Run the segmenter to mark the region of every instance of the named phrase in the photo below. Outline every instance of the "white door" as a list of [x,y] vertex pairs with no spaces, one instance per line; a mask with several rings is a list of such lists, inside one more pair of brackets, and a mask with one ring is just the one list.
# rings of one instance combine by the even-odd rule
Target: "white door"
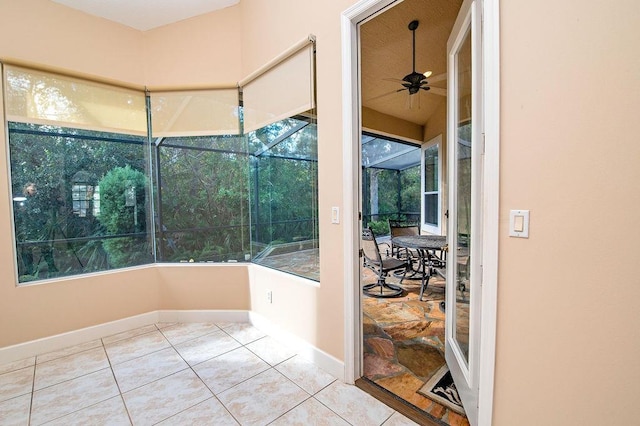
[[482,64],[481,39],[481,0],[465,0],[460,11],[448,42],[448,147],[449,219],[448,223],[449,249],[447,261],[446,324],[445,357],[471,425],[477,424],[478,416],[480,327],[482,244],[482,178],[483,135],[482,86],[481,72]]

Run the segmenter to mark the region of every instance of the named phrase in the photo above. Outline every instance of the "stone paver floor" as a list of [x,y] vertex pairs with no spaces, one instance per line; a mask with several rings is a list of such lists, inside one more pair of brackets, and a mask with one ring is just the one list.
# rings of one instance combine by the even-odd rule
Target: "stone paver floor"
[[[467,418],[417,392],[446,363],[444,357],[444,334],[445,314],[440,308],[440,304],[445,298],[445,280],[432,278],[423,297],[423,302],[419,301],[420,280],[405,280],[401,286],[405,290],[400,298],[381,298],[363,297],[364,377],[442,422],[449,425],[469,425]],[[366,268],[363,272],[363,284],[375,282],[376,276]],[[387,282],[397,285],[399,280],[394,277],[388,277]]]

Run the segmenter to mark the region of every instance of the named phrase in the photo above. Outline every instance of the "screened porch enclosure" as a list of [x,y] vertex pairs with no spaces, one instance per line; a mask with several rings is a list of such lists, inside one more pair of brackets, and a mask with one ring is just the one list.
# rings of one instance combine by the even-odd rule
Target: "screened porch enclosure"
[[392,139],[369,133],[362,133],[362,199],[363,227],[371,227],[376,235],[389,235],[388,220],[395,220],[419,224],[421,219],[421,149],[419,145]]

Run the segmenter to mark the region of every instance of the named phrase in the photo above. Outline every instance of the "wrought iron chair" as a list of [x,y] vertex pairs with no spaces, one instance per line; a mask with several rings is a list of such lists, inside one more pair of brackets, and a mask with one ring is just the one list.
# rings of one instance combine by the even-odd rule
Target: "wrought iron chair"
[[411,224],[404,222],[388,220],[391,239],[391,256],[402,259],[413,257],[414,259],[418,257],[417,253],[413,252],[406,248],[402,248],[394,245],[392,241],[395,236],[406,236],[419,235],[420,233],[419,226],[415,224]]
[[400,285],[410,267],[409,261],[397,259],[392,257],[382,258],[374,233],[371,228],[367,228],[362,231],[361,252],[363,260],[363,266],[370,269],[375,272],[378,278],[376,283],[363,285],[363,290],[364,294],[372,297],[383,298],[397,297],[402,294],[403,289],[397,285],[387,283],[386,278],[390,272],[403,269],[404,271],[400,279]]

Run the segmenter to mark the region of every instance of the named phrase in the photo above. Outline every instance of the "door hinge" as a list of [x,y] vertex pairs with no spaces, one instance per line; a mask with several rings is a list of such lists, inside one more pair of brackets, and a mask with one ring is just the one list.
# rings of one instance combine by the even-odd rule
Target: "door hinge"
[[362,220],[362,212],[358,212],[358,220]]
[[485,133],[482,133],[482,155],[486,154],[485,153],[486,145],[486,137]]

